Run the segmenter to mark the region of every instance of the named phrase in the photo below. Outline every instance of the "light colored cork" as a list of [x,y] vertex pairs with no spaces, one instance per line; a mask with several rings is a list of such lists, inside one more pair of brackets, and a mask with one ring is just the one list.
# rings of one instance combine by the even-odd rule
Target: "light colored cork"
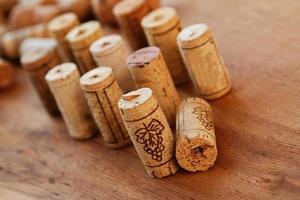
[[98,66],[108,66],[112,68],[117,80],[121,87],[124,92],[128,92],[136,89],[135,83],[130,75],[126,62],[128,55],[125,44],[122,39],[119,35],[114,34],[112,35],[105,36],[95,41],[90,47],[90,52],[92,53],[94,60]]
[[206,170],[213,165],[217,157],[217,151],[215,134],[213,120],[212,111],[210,106],[205,100],[198,98],[186,98],[181,104],[178,110],[177,119],[177,125],[176,129],[177,133],[176,142],[176,157],[178,162],[181,167],[189,171],[195,172],[196,171],[202,171]]
[[71,137],[77,139],[85,139],[89,138],[95,134],[97,129],[90,112],[84,96],[81,90],[80,85],[80,75],[76,65],[73,63],[63,63],[50,70],[45,77],[55,98],[55,99],[65,121]]
[[32,37],[27,37],[29,38],[24,39],[19,48],[19,54],[22,56],[24,53],[32,51],[37,51],[40,49],[57,49],[57,46],[58,44],[56,40],[51,38]]
[[122,97],[123,93],[116,80],[112,70],[110,67],[98,67],[88,72],[81,77],[80,81],[81,87],[83,90],[89,106],[94,118],[103,137],[106,146],[112,148],[118,148],[126,146],[131,143],[131,141],[126,129],[118,108],[118,100]]
[[29,37],[48,37],[48,33],[45,24],[39,24],[31,26],[30,26],[13,31],[9,31],[3,34],[1,38],[1,43],[4,55],[11,59],[16,59],[20,56],[19,53],[19,48],[23,40]]
[[224,64],[222,57],[220,55],[213,36],[212,32],[206,24],[196,24],[186,28],[180,32],[177,39],[179,48],[182,56],[184,60],[194,86],[197,92],[205,99],[211,100],[219,98],[223,96],[229,92],[231,88],[231,83],[229,75],[227,69]]
[[120,111],[128,132],[136,150],[149,176],[156,178],[162,178],[174,174],[178,169],[178,165],[175,158],[175,137],[172,132],[165,116],[159,104],[157,99],[150,88],[142,88],[126,94],[121,98],[118,104]]
[[167,68],[163,57],[158,47],[146,47],[135,52],[130,55],[127,60],[127,64],[134,79],[139,87],[148,87],[153,90],[155,95],[158,99],[160,103],[162,109],[167,117],[168,121],[171,126],[175,124],[177,107],[180,101],[175,87],[170,74]]
[[56,103],[47,83],[45,79],[45,76],[50,69],[61,63],[61,60],[57,53],[55,49],[56,46],[52,46],[52,49],[50,46],[47,48],[35,48],[24,53],[21,57],[21,63],[28,73],[32,83],[36,90],[42,103],[50,115],[57,116],[59,113]]
[[95,41],[101,37],[102,37],[104,33],[100,24],[98,21],[91,21],[84,23],[74,28],[67,34],[66,38],[68,42],[74,56],[79,69],[81,75],[85,73],[91,69],[96,67],[96,63],[95,63],[89,50],[90,45]]
[[6,61],[4,59],[0,58],[0,89],[3,89],[9,87],[13,82],[15,78],[15,71],[12,65]]
[[111,24],[113,25],[117,23],[115,16],[113,14],[113,8],[117,3],[121,1],[122,0],[92,0],[91,3],[92,3],[92,7],[94,14],[98,19],[101,23],[106,24]]
[[181,23],[179,18],[176,12],[176,10],[170,7],[163,7],[155,10],[150,13],[143,18],[142,22],[141,22],[148,41],[149,45],[159,47],[165,59],[168,68],[171,74],[173,80],[175,84],[179,84],[188,81],[189,79],[188,73],[185,66],[180,54],[177,44],[177,40],[176,39],[178,34],[181,30]]
[[143,17],[148,14],[151,10],[151,9],[147,1],[143,0],[124,0],[120,2],[114,7],[113,12],[116,18],[121,29],[128,41],[132,49],[135,50],[147,46],[147,41],[144,33],[141,24],[140,24]]
[[79,20],[75,13],[65,13],[53,19],[49,22],[47,27],[50,35],[58,42],[58,52],[62,59],[66,62],[70,62],[74,61],[74,58],[71,50],[65,37],[73,28],[79,25]]

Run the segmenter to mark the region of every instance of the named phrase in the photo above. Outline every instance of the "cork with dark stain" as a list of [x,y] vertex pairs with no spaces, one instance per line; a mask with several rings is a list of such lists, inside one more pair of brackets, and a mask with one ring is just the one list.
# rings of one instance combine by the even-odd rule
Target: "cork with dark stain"
[[174,125],[175,123],[177,106],[178,106],[180,100],[170,74],[167,67],[163,57],[159,48],[155,47],[146,47],[135,52],[130,55],[127,60],[127,64],[132,75],[136,82],[139,87],[147,87],[152,89],[154,93],[157,97],[170,125]]

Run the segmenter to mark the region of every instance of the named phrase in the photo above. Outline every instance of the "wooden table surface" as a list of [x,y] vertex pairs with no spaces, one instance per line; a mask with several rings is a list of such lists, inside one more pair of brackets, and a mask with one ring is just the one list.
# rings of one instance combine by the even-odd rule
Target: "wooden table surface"
[[[19,69],[17,81],[14,87],[0,93],[0,200],[55,199],[69,199],[73,200],[90,199],[259,199],[300,199],[300,1],[296,0],[257,1],[227,0],[222,1],[214,0],[167,0],[163,4],[173,6],[178,10],[184,25],[206,21],[213,29],[222,54],[232,77],[233,88],[230,94],[219,100],[211,102],[215,119],[217,143],[219,152],[218,158],[214,166],[204,173],[191,173],[181,170],[175,175],[159,180],[148,177],[133,147],[115,150],[105,148],[100,137],[84,142],[79,142],[69,138],[66,127],[61,119],[51,119],[44,111],[25,73]],[[178,89],[183,97],[194,95],[190,83]]]

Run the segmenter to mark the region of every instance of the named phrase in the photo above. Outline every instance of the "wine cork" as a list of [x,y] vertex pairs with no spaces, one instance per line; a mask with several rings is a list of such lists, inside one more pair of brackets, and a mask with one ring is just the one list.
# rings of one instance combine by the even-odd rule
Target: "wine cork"
[[90,111],[80,87],[80,75],[78,69],[74,63],[63,63],[50,70],[45,77],[55,98],[59,108],[65,121],[71,137],[77,139],[86,139],[92,137],[96,132],[96,127],[92,118]]
[[147,87],[151,88],[158,99],[160,103],[162,109],[167,117],[168,121],[171,126],[175,124],[177,107],[180,101],[175,87],[170,74],[167,68],[163,57],[158,47],[146,47],[135,52],[130,55],[127,60],[127,63],[132,75],[136,82],[139,87]]
[[128,55],[125,44],[120,35],[110,35],[102,37],[93,43],[90,47],[90,52],[92,53],[94,60],[98,66],[108,66],[112,68],[117,80],[121,87],[123,91],[128,92],[136,89],[135,83],[130,75],[126,62]]
[[29,51],[37,50],[42,49],[53,49],[57,48],[58,43],[57,43],[55,39],[49,38],[30,37],[29,37],[22,41],[22,43],[19,48],[19,53],[21,56],[25,53]]
[[57,40],[58,44],[57,49],[58,47],[58,52],[62,59],[66,62],[70,62],[74,61],[74,56],[73,58],[72,52],[65,37],[73,28],[79,25],[79,20],[77,16],[73,13],[65,13],[55,18],[48,23],[48,30],[50,34],[53,38]]
[[91,18],[91,1],[89,0],[56,0],[56,2],[62,13],[71,12],[75,13],[78,17],[79,17],[80,21],[86,21],[90,16]]
[[148,41],[149,45],[159,47],[165,59],[168,68],[175,84],[179,84],[188,81],[189,79],[188,73],[186,69],[178,48],[176,39],[178,34],[181,30],[181,23],[179,18],[176,12],[176,10],[170,7],[164,7],[155,10],[150,13],[144,17],[142,21],[142,25]]
[[94,14],[98,19],[101,23],[106,24],[111,24],[113,25],[117,23],[115,16],[114,16],[112,11],[114,6],[119,2],[121,1],[119,0],[92,0],[92,7]]
[[50,115],[57,116],[59,113],[56,103],[47,83],[45,79],[46,73],[52,68],[59,64],[61,61],[55,49],[55,45],[51,48],[38,48],[28,51],[21,56],[21,62],[23,66],[26,70],[30,77],[31,81],[37,92],[42,103]]
[[11,31],[4,33],[1,39],[1,42],[3,50],[4,55],[11,59],[15,59],[19,57],[19,47],[23,40],[29,37],[47,37],[48,35],[45,24],[37,24],[39,25],[30,26],[16,30],[17,31]]
[[0,59],[0,89],[3,89],[9,87],[13,82],[15,78],[15,71],[12,65],[6,61],[1,58]]
[[231,87],[231,83],[229,75],[222,58],[219,54],[212,32],[206,24],[196,24],[186,28],[180,32],[177,39],[180,50],[191,78],[194,86],[197,92],[205,99],[211,100],[219,98],[223,96],[230,91]]
[[160,0],[146,0],[148,3],[151,9],[152,10],[156,9],[160,7]]
[[85,73],[96,66],[96,65],[89,50],[90,45],[96,40],[103,36],[103,31],[99,22],[95,21],[90,21],[85,23],[84,23],[74,28],[67,34],[66,38],[69,44],[78,66],[81,75]]
[[178,162],[181,167],[189,171],[195,172],[196,171],[202,171],[206,170],[213,165],[217,157],[217,151],[215,134],[213,121],[212,112],[210,105],[205,101],[199,98],[186,98],[181,104],[178,110],[177,120],[176,127],[177,134],[176,141],[176,157]]
[[147,88],[142,88],[126,94],[120,99],[118,105],[124,122],[131,139],[138,154],[143,163],[148,175],[155,178],[160,178],[174,174],[179,169],[174,155],[175,139],[165,116],[158,102],[151,89]]
[[135,50],[147,46],[147,43],[146,38],[140,23],[141,23],[142,18],[151,11],[149,4],[144,0],[124,0],[115,5],[113,12],[117,19],[118,23],[121,28],[122,31],[126,37],[132,49]]
[[105,142],[105,145],[111,148],[118,148],[126,146],[131,143],[131,141],[126,129],[118,108],[118,100],[122,97],[123,93],[117,82],[113,73],[112,69],[108,67],[98,67],[88,72],[81,77],[80,81],[81,87],[83,90],[89,106],[92,113]]
[[58,6],[54,5],[33,5],[31,6],[19,4],[18,5],[14,7],[10,13],[8,20],[9,26],[13,29],[17,29],[28,26],[40,23],[46,23],[50,21],[53,18],[59,15],[60,13]]

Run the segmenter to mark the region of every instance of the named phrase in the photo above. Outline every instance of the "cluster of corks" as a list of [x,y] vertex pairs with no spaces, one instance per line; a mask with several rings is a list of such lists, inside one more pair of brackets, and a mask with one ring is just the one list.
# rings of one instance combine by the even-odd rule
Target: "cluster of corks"
[[[53,116],[62,116],[65,121],[71,137],[77,139],[89,139],[100,130],[105,145],[110,148],[119,148],[133,144],[149,176],[157,178],[165,177],[176,173],[180,167],[190,171],[204,171],[213,165],[217,157],[217,150],[212,111],[211,106],[204,100],[212,100],[220,98],[229,92],[231,88],[230,77],[219,52],[211,30],[207,25],[202,23],[189,26],[182,29],[180,18],[174,8],[168,7],[160,7],[159,0],[94,0],[91,5],[99,21],[92,20],[81,23],[81,17],[75,12],[69,12],[59,15],[42,25],[43,29],[39,28],[40,23],[29,28],[38,34],[22,35],[16,47],[21,57],[21,63],[28,73],[45,108]],[[194,97],[181,100],[177,92],[176,85],[183,84],[191,80],[196,91],[202,98]],[[116,34],[106,35],[103,29],[104,24],[118,24],[125,37]],[[47,38],[26,38],[30,36],[38,36],[46,29]],[[126,42],[133,52],[129,53]],[[176,128],[176,135],[171,131]]]

